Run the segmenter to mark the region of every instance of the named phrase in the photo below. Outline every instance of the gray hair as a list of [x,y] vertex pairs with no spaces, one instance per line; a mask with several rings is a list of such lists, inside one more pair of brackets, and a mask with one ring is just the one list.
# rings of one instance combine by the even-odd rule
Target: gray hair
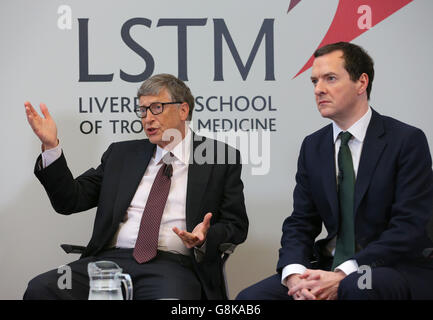
[[188,86],[182,81],[174,76],[170,74],[158,74],[151,77],[144,81],[138,90],[137,97],[153,95],[158,95],[161,89],[166,89],[170,95],[173,102],[178,101],[186,102],[189,106],[189,112],[187,120],[191,120],[194,107],[194,98]]

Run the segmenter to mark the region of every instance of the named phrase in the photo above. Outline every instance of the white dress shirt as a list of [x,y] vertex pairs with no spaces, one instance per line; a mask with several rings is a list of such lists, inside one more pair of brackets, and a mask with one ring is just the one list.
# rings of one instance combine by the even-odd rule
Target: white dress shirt
[[[182,241],[172,230],[173,226],[186,231],[186,195],[187,189],[188,167],[192,142],[192,137],[191,130],[187,128],[187,133],[184,139],[171,150],[175,160],[171,163],[173,167],[173,174],[171,178],[171,185],[165,208],[162,215],[158,241],[158,250],[168,251],[188,255],[190,250],[186,248]],[[125,214],[123,222],[121,222],[112,242],[112,247],[125,248],[134,248],[140,225],[142,215],[154,180],[158,171],[163,163],[162,158],[170,151],[168,151],[157,146],[154,154],[149,163],[133,198]],[[59,145],[55,148],[42,152],[42,161],[44,169],[61,156],[61,149]]]
[[[349,148],[351,152],[355,175],[356,178],[363,145],[368,126],[370,122],[372,114],[371,108],[369,107],[366,113],[355,123],[349,128],[346,130],[352,134],[352,136],[348,143]],[[306,271],[306,267],[300,264],[290,264],[283,268],[282,273],[282,284],[285,285],[285,280],[289,275],[297,273],[302,274]],[[338,136],[343,131],[333,120],[333,135],[335,150],[335,158],[336,174],[339,170],[338,163],[338,154],[341,142]],[[344,262],[335,268],[342,271],[347,275],[358,270],[358,263],[353,259]],[[328,243],[327,248],[333,257],[335,252],[336,237]]]

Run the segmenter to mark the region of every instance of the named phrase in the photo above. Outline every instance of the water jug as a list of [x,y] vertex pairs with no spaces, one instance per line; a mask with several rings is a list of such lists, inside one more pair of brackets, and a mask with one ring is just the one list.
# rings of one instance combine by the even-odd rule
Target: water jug
[[88,263],[88,270],[90,285],[89,295],[88,300],[123,300],[121,285],[123,283],[125,290],[125,300],[132,300],[132,282],[130,276],[127,274],[122,273],[122,269],[115,263],[110,261],[99,261],[95,262]]

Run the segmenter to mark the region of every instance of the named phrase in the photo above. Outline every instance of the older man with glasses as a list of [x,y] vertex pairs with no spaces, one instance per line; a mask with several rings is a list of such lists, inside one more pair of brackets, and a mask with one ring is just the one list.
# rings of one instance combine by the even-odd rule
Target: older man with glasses
[[[29,282],[23,299],[87,299],[89,290],[88,263],[99,260],[109,260],[118,264],[133,279],[134,299],[221,299],[225,298],[220,247],[225,243],[240,244],[246,239],[248,227],[241,177],[241,165],[239,152],[220,142],[198,136],[186,125],[194,109],[194,99],[188,87],[173,75],[159,74],[143,82],[138,92],[139,106],[134,112],[140,117],[148,139],[112,143],[102,157],[101,164],[95,169],[91,169],[74,179],[68,167],[57,137],[57,128],[45,105],[41,103],[41,111],[45,117],[40,117],[29,102],[24,103],[28,122],[41,141],[43,153],[37,160],[35,173],[47,192],[55,211],[66,215],[87,210],[97,206],[95,222],[92,236],[80,260],[68,264],[72,271],[72,289],[60,290],[57,285],[59,275],[53,270],[40,275]],[[203,149],[203,142],[207,151],[214,153],[214,161],[204,162],[194,156],[196,148]],[[225,151],[223,164],[217,151]]]

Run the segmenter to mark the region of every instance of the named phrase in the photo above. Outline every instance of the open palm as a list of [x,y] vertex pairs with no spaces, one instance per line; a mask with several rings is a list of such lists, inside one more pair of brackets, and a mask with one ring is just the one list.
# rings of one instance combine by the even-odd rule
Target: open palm
[[41,141],[45,149],[50,149],[56,147],[58,143],[57,136],[57,129],[56,125],[49,112],[48,109],[44,103],[40,103],[40,109],[44,117],[41,117],[38,113],[33,107],[30,102],[24,102],[28,122],[35,133]]

